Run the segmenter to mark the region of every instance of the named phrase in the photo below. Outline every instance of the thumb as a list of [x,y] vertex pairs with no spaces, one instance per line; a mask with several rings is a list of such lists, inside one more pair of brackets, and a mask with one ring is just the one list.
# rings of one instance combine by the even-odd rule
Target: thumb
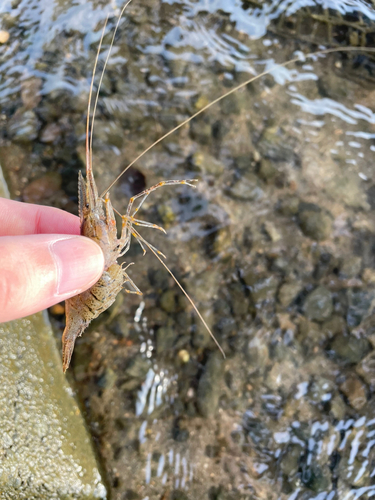
[[104,257],[100,248],[93,240],[80,236],[41,234],[38,235],[6,236],[0,238],[0,322],[8,321],[32,314],[80,293],[89,288],[100,278],[104,267]]

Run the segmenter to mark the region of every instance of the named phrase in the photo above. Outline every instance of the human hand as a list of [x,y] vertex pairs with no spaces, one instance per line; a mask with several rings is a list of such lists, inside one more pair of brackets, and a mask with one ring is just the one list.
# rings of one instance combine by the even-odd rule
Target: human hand
[[78,294],[92,286],[101,276],[104,266],[104,258],[100,247],[93,241],[80,235],[80,222],[78,217],[55,208],[22,203],[0,198],[0,322],[5,322],[32,314]]

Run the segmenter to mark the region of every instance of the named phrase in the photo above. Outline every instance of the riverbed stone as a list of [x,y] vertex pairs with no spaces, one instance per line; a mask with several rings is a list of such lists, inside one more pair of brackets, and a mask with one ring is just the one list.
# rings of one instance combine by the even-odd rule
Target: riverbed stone
[[210,175],[218,176],[223,173],[225,169],[225,165],[214,157],[202,151],[197,151],[192,157],[191,161],[192,165],[201,171]]
[[340,385],[340,389],[345,395],[348,399],[349,403],[355,410],[359,410],[365,405],[367,400],[366,395],[366,388],[362,381],[357,377],[353,375],[349,375],[344,382]]
[[16,142],[25,143],[30,142],[36,139],[38,135],[38,132],[40,127],[40,123],[35,113],[31,110],[26,110],[21,108],[10,118],[7,129],[9,136]]
[[345,364],[356,364],[360,362],[369,352],[371,350],[371,346],[368,340],[364,338],[358,338],[353,335],[349,335],[337,334],[334,338],[330,347],[330,351],[337,360]]
[[372,351],[360,362],[356,369],[357,372],[369,385],[373,391],[375,387],[375,351]]
[[197,396],[198,400],[197,402],[199,411],[202,416],[207,418],[212,417],[215,413],[218,405],[221,388],[221,384],[223,376],[224,363],[220,353],[213,352],[210,356],[206,364],[204,372],[199,381]]
[[333,307],[332,296],[330,292],[327,288],[323,286],[319,286],[312,292],[307,296],[304,306],[304,311],[307,317],[312,320],[318,321],[318,322],[326,320],[332,315]]
[[285,196],[279,200],[276,208],[282,215],[289,216],[293,216],[297,214],[299,209],[300,199],[296,196]]
[[244,178],[235,181],[232,186],[228,188],[228,194],[234,198],[245,201],[257,201],[263,198],[264,194],[263,190],[260,186],[260,184],[255,174],[248,174],[248,176]]
[[328,239],[332,231],[332,220],[329,214],[326,213],[317,206],[313,204],[307,204],[301,203],[298,216],[300,227],[305,236],[307,236],[316,241],[322,241]]
[[280,288],[278,294],[278,298],[281,305],[285,307],[289,306],[291,303],[297,296],[303,288],[302,284],[296,281],[291,281],[293,282],[288,282],[283,284]]

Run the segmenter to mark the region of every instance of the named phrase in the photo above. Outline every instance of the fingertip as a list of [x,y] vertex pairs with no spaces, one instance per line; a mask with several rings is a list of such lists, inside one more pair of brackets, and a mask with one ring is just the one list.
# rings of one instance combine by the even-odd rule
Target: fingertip
[[82,236],[50,234],[46,235],[0,236],[0,321],[8,321],[32,314],[85,291],[98,281],[104,270],[104,257],[100,247],[93,241]]
[[82,236],[76,236],[57,240],[52,242],[50,246],[50,251],[56,265],[57,270],[56,295],[58,297],[64,298],[78,294],[91,287],[94,283],[98,281],[103,272],[104,266],[104,257],[101,248],[94,241]]

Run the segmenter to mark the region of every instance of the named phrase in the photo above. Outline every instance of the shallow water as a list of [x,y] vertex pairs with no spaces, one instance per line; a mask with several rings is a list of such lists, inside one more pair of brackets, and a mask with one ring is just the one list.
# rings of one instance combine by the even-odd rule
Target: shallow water
[[[115,499],[255,499],[322,500],[371,498],[375,493],[375,375],[373,306],[375,298],[375,192],[373,158],[375,149],[373,60],[367,55],[334,55],[305,60],[270,75],[226,99],[146,155],[112,190],[111,197],[119,211],[125,211],[127,197],[163,179],[199,178],[198,188],[165,188],[150,195],[141,216],[166,228],[169,235],[147,234],[147,238],[168,255],[167,263],[197,303],[227,355],[224,361],[169,276],[152,256],[143,257],[135,242],[126,258],[135,262],[130,275],[145,296],[120,298],[110,312],[102,315],[77,344],[71,371]],[[321,45],[335,46],[364,38],[370,47],[375,12],[368,1],[300,2],[172,1],[132,3],[122,23],[104,80],[97,114],[94,141],[94,166],[100,191],[105,189],[119,172],[151,142],[226,90],[300,51],[307,53]],[[25,201],[52,205],[77,212],[77,172],[84,167],[84,120],[90,80],[102,24],[107,14],[111,15],[100,64],[104,61],[118,9],[113,3],[78,1],[32,2],[2,2],[1,28],[11,34],[8,42],[0,47],[1,161],[14,197]],[[62,317],[55,317],[56,327],[62,327]]]

